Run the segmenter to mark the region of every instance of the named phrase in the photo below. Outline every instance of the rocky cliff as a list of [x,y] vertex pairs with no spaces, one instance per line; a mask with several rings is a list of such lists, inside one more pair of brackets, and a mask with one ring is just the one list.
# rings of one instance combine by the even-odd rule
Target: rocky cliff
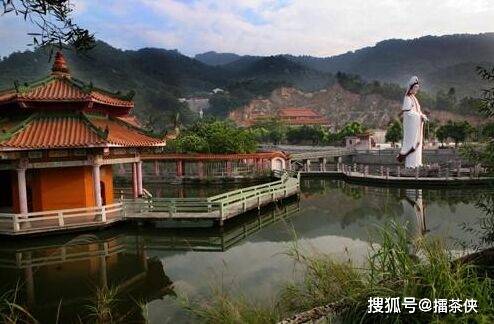
[[[295,88],[289,88],[285,87],[274,90],[268,98],[262,98],[254,99],[246,105],[234,111],[230,114],[230,118],[241,124],[247,125],[254,119],[260,116],[275,116],[278,109],[286,107],[311,107],[330,119],[332,125],[338,128],[351,121],[358,121],[369,127],[376,128],[385,128],[391,120],[397,118],[401,108],[401,102],[393,100],[387,99],[378,94],[361,95],[345,90],[338,83],[334,85],[316,92],[304,92]],[[426,107],[422,107],[423,110],[430,111],[432,119],[442,122],[449,120],[467,120],[472,123],[476,124],[480,122],[479,117],[469,116],[467,117],[444,111],[431,111]]]

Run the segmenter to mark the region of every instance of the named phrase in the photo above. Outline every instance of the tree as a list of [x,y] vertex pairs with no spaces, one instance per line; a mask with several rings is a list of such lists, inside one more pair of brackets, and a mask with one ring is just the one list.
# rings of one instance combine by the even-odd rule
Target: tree
[[[494,143],[491,130],[491,126],[486,126],[487,128],[485,131],[486,141],[483,146],[475,147],[471,145],[463,148],[461,152],[464,157],[475,163],[480,163],[492,172],[494,164]],[[490,69],[478,66],[477,71],[481,78],[490,83],[490,87],[483,90],[482,96],[479,100],[477,106],[479,113],[484,116],[489,118],[494,116],[494,67]]]
[[167,147],[171,151],[179,153],[194,153],[198,152],[205,153],[209,153],[210,151],[209,145],[205,138],[200,137],[196,134],[186,134],[188,135],[180,136],[174,140],[170,141]]
[[481,132],[481,134],[482,138],[486,139],[490,139],[494,138],[494,123],[491,122],[484,125],[483,126]]
[[244,129],[238,128],[230,122],[211,119],[206,120],[199,120],[188,129],[183,132],[177,139],[171,141],[167,149],[170,151],[182,153],[190,153],[194,152],[201,153],[251,153],[257,151],[258,143],[254,133]]
[[72,21],[71,16],[73,8],[69,0],[1,0],[4,14],[14,14],[39,27],[38,31],[29,33],[33,38],[33,45],[38,46],[56,46],[60,48],[67,45],[71,46],[78,50],[86,50],[92,48],[95,43],[94,35],[86,29],[80,27]]
[[397,120],[394,120],[389,126],[386,133],[385,138],[386,142],[391,142],[393,146],[402,139],[403,135],[403,131],[401,123]]
[[287,132],[287,138],[288,142],[295,144],[304,141],[311,141],[313,145],[318,145],[324,141],[325,141],[327,132],[323,128],[322,126],[318,125],[311,126],[307,125],[302,126],[290,127]]
[[442,143],[448,138],[452,139],[455,143],[456,148],[460,142],[464,142],[472,131],[473,128],[471,126],[467,121],[457,122],[448,121],[448,123],[444,125],[440,126],[436,132],[437,137]]
[[347,136],[354,136],[354,135],[363,133],[367,130],[366,129],[361,123],[355,121],[345,124],[343,128],[339,131],[338,136],[342,139]]
[[288,129],[287,125],[278,119],[274,118],[268,118],[270,119],[263,120],[256,123],[253,127],[255,129],[259,128],[263,128],[268,131],[267,136],[263,139],[266,141],[272,141],[275,145],[279,144],[285,140],[287,136]]

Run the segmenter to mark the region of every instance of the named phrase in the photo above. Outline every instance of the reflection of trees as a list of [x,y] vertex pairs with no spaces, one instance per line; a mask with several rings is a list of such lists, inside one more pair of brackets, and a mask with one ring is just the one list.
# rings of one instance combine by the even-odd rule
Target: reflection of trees
[[483,193],[479,195],[475,204],[476,207],[484,212],[485,216],[475,220],[474,222],[461,224],[462,229],[469,233],[473,234],[476,238],[474,241],[468,242],[459,242],[464,246],[473,248],[476,250],[480,250],[494,247],[494,193],[488,192],[490,193]]

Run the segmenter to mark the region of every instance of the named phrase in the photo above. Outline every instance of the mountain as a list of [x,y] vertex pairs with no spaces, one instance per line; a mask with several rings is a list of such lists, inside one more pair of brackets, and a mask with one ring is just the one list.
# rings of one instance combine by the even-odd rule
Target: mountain
[[[400,84],[405,84],[411,75],[418,75],[421,79],[424,88],[430,92],[434,93],[439,90],[447,90],[452,86],[456,87],[457,94],[462,96],[469,95],[477,95],[483,83],[477,75],[475,69],[476,65],[494,65],[494,33],[485,33],[483,34],[463,34],[440,36],[427,36],[409,40],[394,39],[382,41],[373,46],[335,56],[322,58],[318,57],[284,55],[288,59],[317,71],[334,74],[339,71],[359,75],[369,81],[375,80]],[[228,62],[231,66],[245,58],[240,55],[236,62]],[[213,59],[212,53],[209,59]]]
[[214,51],[210,51],[204,53],[195,55],[194,58],[195,59],[205,64],[215,66],[227,64],[238,60],[241,56],[237,54],[231,53],[218,53]]
[[[111,91],[119,91],[126,93],[131,90],[135,91],[136,114],[149,125],[157,129],[169,128],[177,111],[181,114],[182,122],[190,122],[194,117],[193,113],[182,103],[178,99],[184,96],[210,93],[211,90],[218,87],[228,89],[233,86],[237,93],[245,92],[245,87],[249,87],[250,96],[255,96],[265,92],[264,87],[272,87],[278,84],[292,84],[303,89],[315,89],[325,86],[332,81],[332,75],[314,70],[281,56],[256,59],[245,57],[237,64],[217,66],[208,65],[175,51],[155,48],[145,48],[134,51],[117,49],[99,40],[94,49],[82,54],[78,54],[72,51],[65,52],[73,77]],[[51,66],[49,52],[41,48],[34,51],[16,52],[0,61],[0,89],[13,87],[14,80],[21,83],[34,81],[49,74]]]
[[[147,124],[158,130],[169,127],[178,111],[183,123],[190,122],[195,116],[179,98],[186,96],[210,96],[211,90],[218,87],[228,91],[224,94],[215,96],[216,107],[221,116],[255,98],[270,96],[271,91],[282,86],[293,86],[306,93],[319,91],[336,84],[334,71],[344,70],[351,73],[361,73],[367,79],[376,79],[388,81],[400,81],[416,71],[430,90],[456,88],[456,97],[459,101],[464,94],[472,94],[478,89],[485,86],[475,74],[475,65],[492,65],[494,54],[490,40],[494,40],[494,34],[477,35],[458,35],[439,37],[426,37],[411,41],[393,40],[381,42],[377,46],[330,58],[298,57],[283,55],[262,57],[210,52],[193,58],[184,55],[175,50],[168,50],[156,48],[145,48],[138,50],[119,50],[99,40],[95,48],[83,54],[78,54],[72,51],[64,51],[73,76],[102,88],[125,93],[135,90],[136,114]],[[13,87],[14,81],[29,82],[39,79],[50,73],[51,62],[47,50],[40,48],[33,51],[17,52],[0,60],[0,89]],[[364,83],[354,76],[341,77],[341,73],[336,75],[343,88],[360,95],[380,93],[384,98],[391,99],[401,98],[403,90],[395,85]],[[366,109],[366,105],[357,105],[351,109]],[[349,103],[343,102],[341,107],[348,107]]]
[[315,90],[323,88],[335,82],[335,80],[332,74],[327,73],[315,70],[298,63],[292,61],[283,56],[279,55],[277,56],[261,57],[261,58],[246,56],[236,61],[222,66],[223,69],[232,73],[232,77],[239,80],[252,79],[260,81],[276,81],[288,83],[304,90]]

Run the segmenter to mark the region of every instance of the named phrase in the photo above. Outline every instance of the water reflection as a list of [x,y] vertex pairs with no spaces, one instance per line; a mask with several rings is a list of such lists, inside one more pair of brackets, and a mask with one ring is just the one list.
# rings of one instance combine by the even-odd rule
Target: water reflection
[[0,251],[0,272],[2,276],[2,290],[17,289],[18,303],[26,306],[35,318],[46,323],[54,322],[58,307],[61,302],[61,323],[78,322],[79,317],[85,320],[89,305],[94,303],[96,290],[106,287],[118,290],[118,301],[113,312],[121,314],[123,322],[145,322],[139,303],[147,304],[157,300],[163,300],[164,296],[172,297],[176,296],[172,280],[165,274],[166,264],[156,256],[152,257],[148,255],[165,251],[170,255],[173,251],[220,252],[227,250],[263,228],[298,213],[298,201],[292,200],[282,204],[276,205],[262,213],[252,213],[229,223],[224,228],[167,230],[149,226],[139,227],[129,225],[96,234],[85,234],[61,238],[51,237],[43,239],[17,241],[15,244],[2,244]]
[[[31,240],[16,243],[7,248],[5,243],[0,250],[0,271],[2,275],[2,286],[3,290],[12,289],[18,284],[17,292],[18,302],[27,306],[33,316],[43,322],[54,322],[59,303],[62,303],[60,319],[62,323],[76,322],[79,315],[83,318],[88,312],[88,305],[91,304],[97,289],[107,287],[118,289],[119,295],[131,296],[137,301],[148,302],[174,293],[171,281],[165,274],[161,262],[155,258],[148,258],[141,239],[133,240],[127,236],[112,232],[106,232],[100,235],[80,235],[65,241],[50,239],[44,239],[33,244]],[[127,300],[120,307],[124,309],[126,321],[130,322],[143,320],[140,309],[136,303]]]
[[403,212],[405,219],[409,221],[410,224],[412,224],[413,231],[415,231],[415,236],[423,236],[428,232],[426,222],[426,216],[425,205],[423,202],[422,189],[408,189],[405,191],[405,195],[402,200]]
[[[43,322],[53,323],[58,305],[62,299],[62,323],[77,322],[77,314],[85,314],[97,287],[118,287],[120,291],[118,312],[127,314],[126,322],[144,322],[137,300],[149,305],[149,319],[152,323],[192,321],[177,305],[175,296],[184,293],[193,298],[199,296],[207,297],[213,274],[220,275],[223,282],[232,283],[241,288],[243,294],[260,299],[274,297],[285,282],[294,278],[293,261],[284,254],[292,243],[294,230],[302,246],[313,248],[339,258],[363,259],[367,255],[368,244],[378,225],[383,225],[390,220],[408,224],[411,235],[439,235],[454,243],[459,239],[469,242],[479,238],[481,219],[494,215],[494,196],[489,188],[471,190],[463,188],[449,190],[388,188],[359,186],[331,180],[304,180],[300,201],[290,200],[227,222],[225,227],[168,229],[160,227],[165,224],[139,226],[128,224],[92,234],[72,235],[61,237],[31,238],[18,241],[3,241],[0,250],[0,274],[2,278],[2,290],[11,289],[20,281],[19,300]],[[165,189],[186,196],[193,194],[207,195],[221,191],[220,187],[203,186],[190,193],[186,187]],[[468,232],[459,225],[467,223],[474,229]],[[485,235],[486,243],[494,236]]]

